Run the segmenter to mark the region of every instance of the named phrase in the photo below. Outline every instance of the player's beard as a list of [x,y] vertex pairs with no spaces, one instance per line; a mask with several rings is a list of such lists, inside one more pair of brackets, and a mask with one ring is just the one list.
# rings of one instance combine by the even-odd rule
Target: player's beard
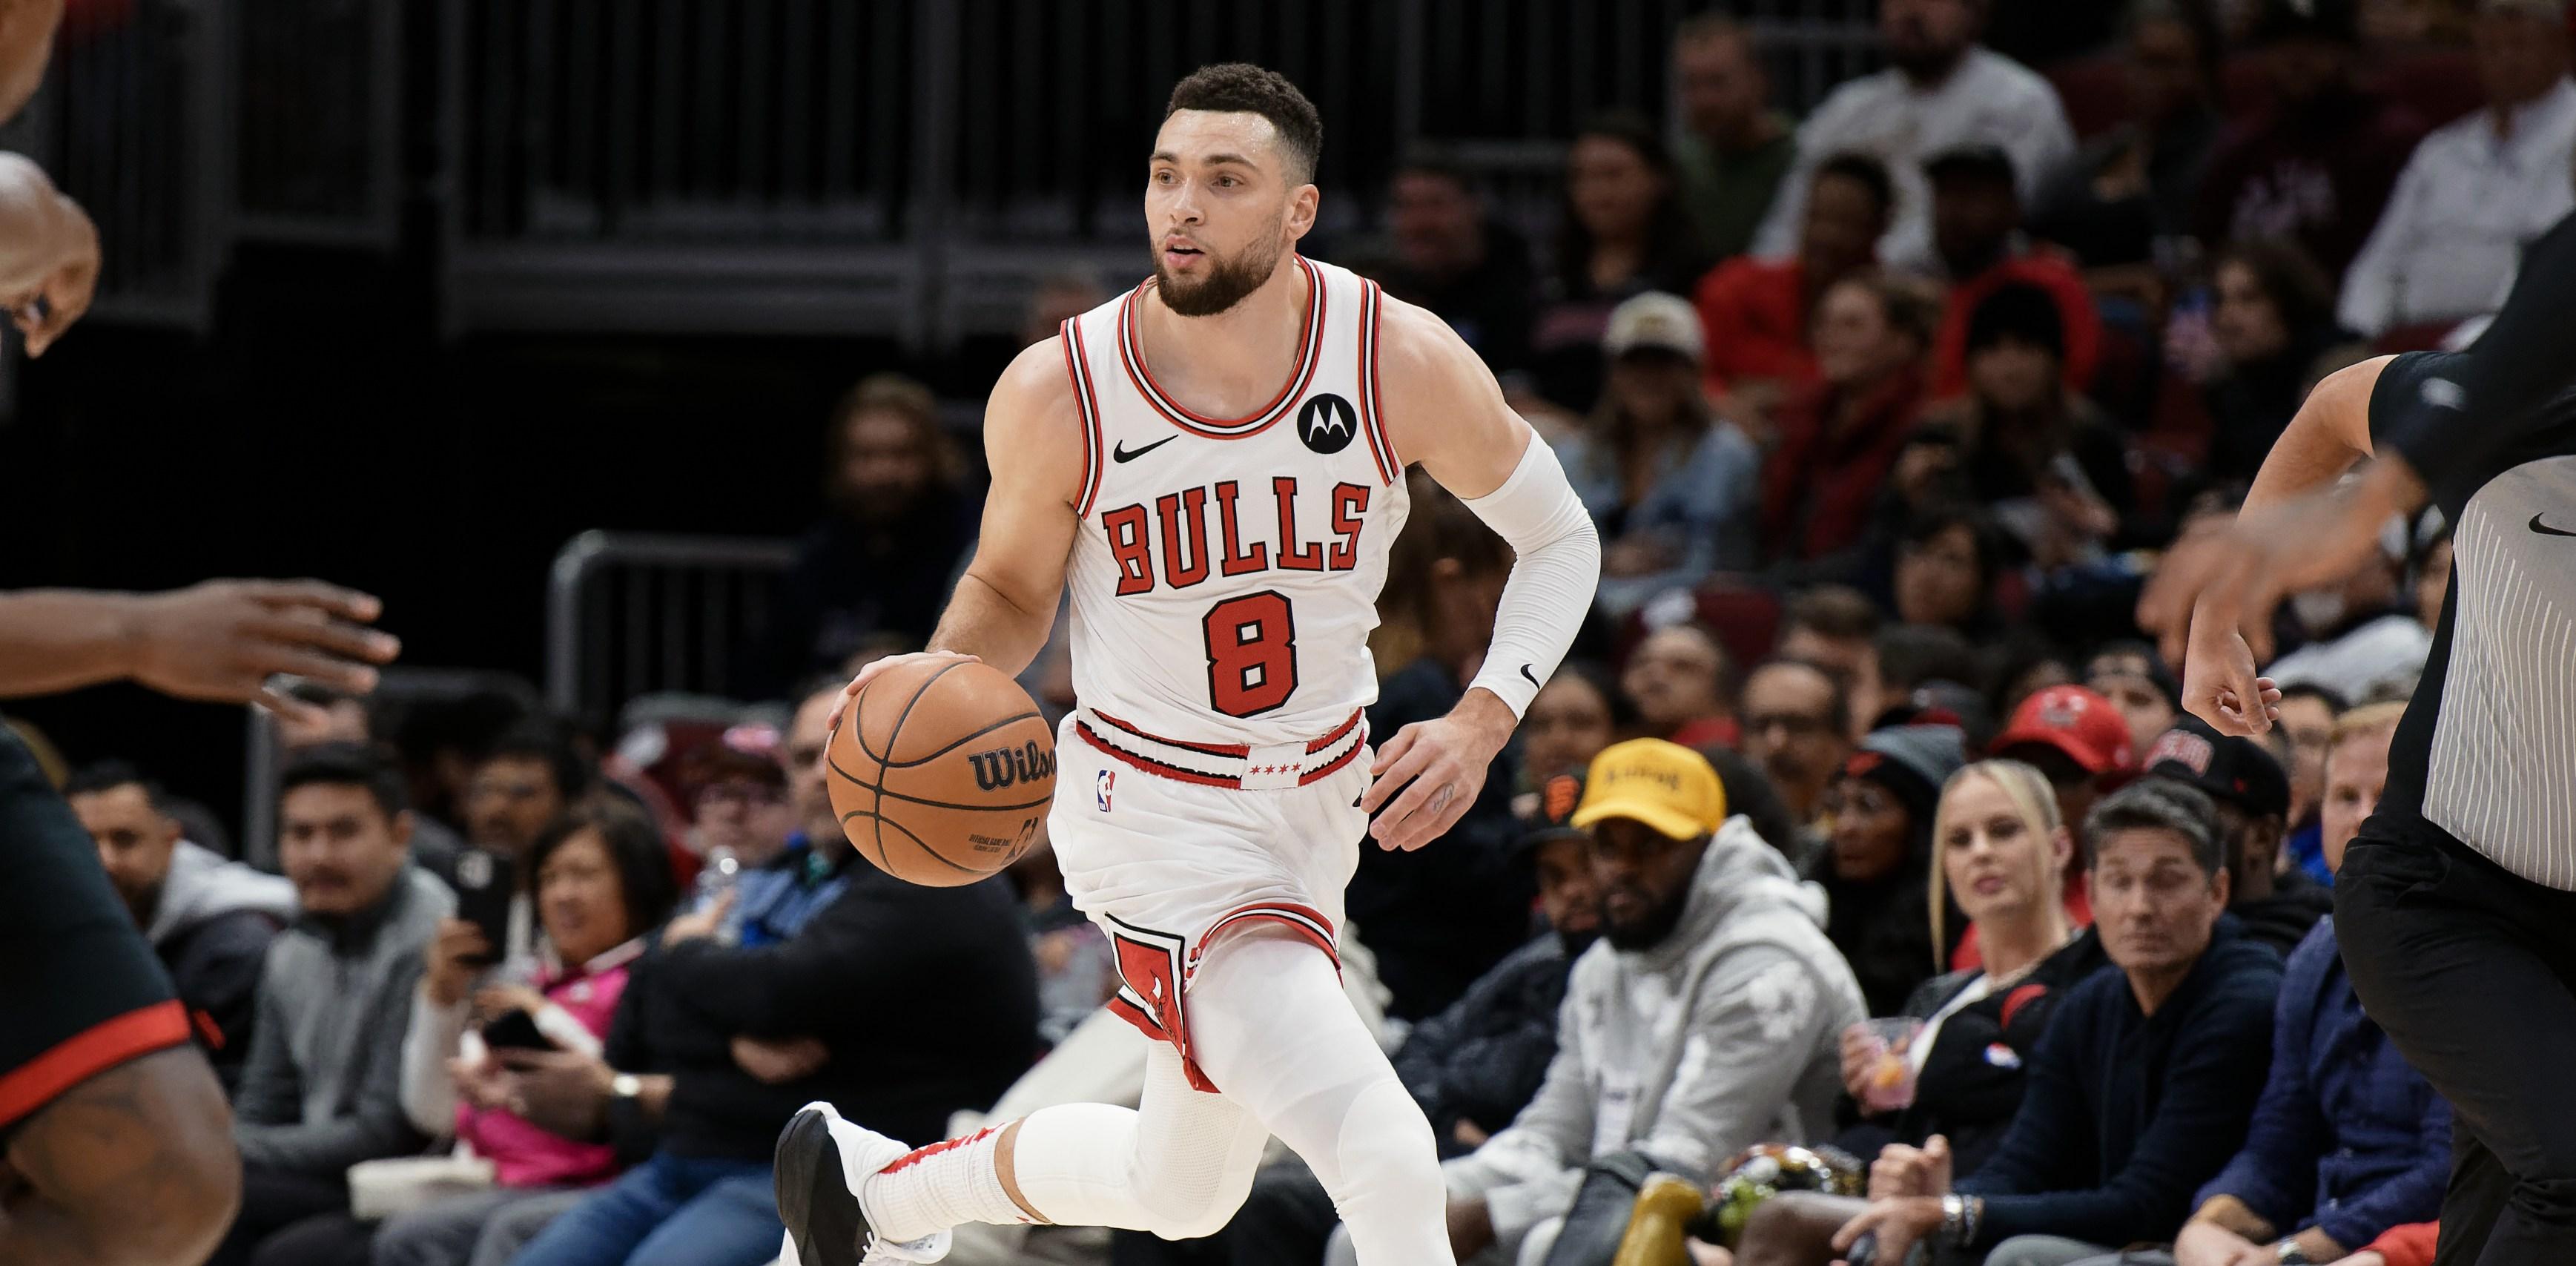
[[1204,278],[1194,282],[1180,283],[1166,270],[1160,250],[1154,255],[1157,286],[1165,307],[1182,317],[1209,317],[1228,311],[1265,283],[1277,268],[1282,251],[1275,247],[1263,254],[1257,244],[1231,257],[1207,253],[1208,270]]

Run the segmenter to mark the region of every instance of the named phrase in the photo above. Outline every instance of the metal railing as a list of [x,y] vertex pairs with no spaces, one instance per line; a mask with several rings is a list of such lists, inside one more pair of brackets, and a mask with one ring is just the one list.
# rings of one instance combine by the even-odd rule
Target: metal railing
[[237,143],[232,147],[237,233],[243,238],[392,248],[398,240],[402,149],[401,102],[406,80],[403,62],[406,6],[363,0],[241,0],[233,6],[231,97],[238,105]]
[[550,570],[546,624],[546,703],[561,716],[606,716],[635,696],[661,690],[722,695],[743,651],[766,622],[779,576],[794,560],[795,542],[775,539],[709,537],[596,531],[579,533],[559,551]]
[[[1235,57],[1278,68],[1307,90],[1326,120],[1323,231],[1367,225],[1389,170],[1417,141],[1442,141],[1493,176],[1506,213],[1523,222],[1551,218],[1562,139],[1585,115],[1615,104],[1658,114],[1667,104],[1670,30],[1705,0],[1279,0],[1225,6],[1175,0],[735,0],[448,0],[445,117],[458,154],[457,191],[446,216],[450,326],[568,326],[893,335],[918,348],[1016,328],[1019,302],[1039,277],[1074,264],[1126,275],[1142,269],[1135,222],[1140,154],[1172,82],[1201,63]],[[1801,109],[1875,60],[1869,0],[1738,0],[1730,7],[1753,27],[1785,101]]]
[[[1071,263],[1135,273],[1138,158],[1174,79],[1203,62],[1237,57],[1282,69],[1316,100],[1326,123],[1324,230],[1371,223],[1389,168],[1416,142],[1440,142],[1491,174],[1516,220],[1548,216],[1561,142],[1581,117],[1603,107],[1667,108],[1669,31],[1706,0],[1292,0],[1210,5],[1191,0],[437,0],[409,7],[377,0],[138,0],[73,8],[49,87],[0,145],[34,154],[92,211],[110,248],[96,318],[209,324],[216,278],[238,239],[393,249],[407,190],[424,193],[436,211],[443,322],[449,331],[520,328],[894,336],[917,348],[1013,329],[1030,283]],[[1869,0],[1727,0],[1754,30],[1784,104],[1804,110],[1839,81],[1876,65]]]
[[[277,834],[278,784],[285,757],[274,716],[262,708],[243,708],[246,726],[242,829],[236,841],[240,858],[266,870],[278,870]],[[379,721],[429,701],[451,701],[479,694],[496,694],[533,708],[537,693],[522,676],[498,670],[397,665],[383,670],[367,704]],[[378,740],[391,741],[391,733],[378,732]]]

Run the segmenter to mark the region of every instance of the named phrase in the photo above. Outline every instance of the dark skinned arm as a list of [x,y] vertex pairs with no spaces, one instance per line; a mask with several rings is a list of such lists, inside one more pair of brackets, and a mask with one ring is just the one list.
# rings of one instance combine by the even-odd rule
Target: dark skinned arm
[[0,1261],[16,1266],[195,1266],[211,1253],[229,1226],[240,1201],[241,1173],[222,1090],[199,1053],[185,1047],[165,1050],[125,1063],[84,1081],[29,1118],[9,1140],[0,1196]]

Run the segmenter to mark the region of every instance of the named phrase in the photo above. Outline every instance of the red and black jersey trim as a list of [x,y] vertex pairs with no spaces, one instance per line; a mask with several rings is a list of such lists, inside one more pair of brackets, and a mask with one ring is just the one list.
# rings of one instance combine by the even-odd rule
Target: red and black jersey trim
[[1220,775],[1170,764],[1130,751],[1107,742],[1083,720],[1076,720],[1076,733],[1097,749],[1130,765],[1155,775],[1195,784],[1239,789],[1241,780],[1239,775]]
[[1359,344],[1356,374],[1359,384],[1360,404],[1359,411],[1372,458],[1384,484],[1391,485],[1401,473],[1402,466],[1386,436],[1381,414],[1382,406],[1378,370],[1380,317],[1383,296],[1380,286],[1374,282],[1363,282],[1362,317],[1359,323]]
[[1078,518],[1087,518],[1092,511],[1101,481],[1104,455],[1103,430],[1090,373],[1089,360],[1078,317],[1065,320],[1062,329],[1068,372],[1074,387],[1084,435],[1083,479],[1076,506]]
[[24,1065],[0,1073],[0,1126],[11,1124],[43,1107],[72,1087],[112,1067],[155,1051],[188,1044],[192,1032],[188,1013],[180,1002],[170,999],[112,1017],[62,1041]]
[[[1130,766],[1154,775],[1197,785],[1241,789],[1248,774],[1287,773],[1287,768],[1252,768],[1247,765],[1253,749],[1246,745],[1197,743],[1154,735],[1124,720],[1089,709],[1075,716],[1075,733],[1090,746]],[[1365,745],[1365,734],[1354,734],[1364,723],[1364,711],[1356,709],[1332,731],[1303,745],[1304,754],[1311,757],[1342,748],[1322,764],[1298,773],[1295,786],[1311,785],[1345,768]]]
[[[1167,738],[1153,734],[1123,720],[1093,708],[1090,715],[1118,730],[1162,745],[1219,757],[1248,758],[1250,747],[1243,744],[1204,744]],[[1309,751],[1321,750],[1321,746],[1309,746]],[[1336,731],[1333,737],[1338,737],[1344,731]]]
[[1199,951],[1193,953],[1193,967],[1198,953],[1215,940],[1221,931],[1239,923],[1254,922],[1273,922],[1283,925],[1322,951],[1339,967],[1339,960],[1334,930],[1329,919],[1310,907],[1287,902],[1264,902],[1245,906],[1229,912],[1212,923],[1198,938]]
[[1208,438],[1233,439],[1257,435],[1290,414],[1306,394],[1318,370],[1323,332],[1326,327],[1327,286],[1315,266],[1301,256],[1290,256],[1309,279],[1311,299],[1300,335],[1299,362],[1274,400],[1252,415],[1232,420],[1213,418],[1189,410],[1161,390],[1144,359],[1135,313],[1150,280],[1129,293],[1119,312],[1119,337],[1121,357],[1127,376],[1145,402],[1181,430]]

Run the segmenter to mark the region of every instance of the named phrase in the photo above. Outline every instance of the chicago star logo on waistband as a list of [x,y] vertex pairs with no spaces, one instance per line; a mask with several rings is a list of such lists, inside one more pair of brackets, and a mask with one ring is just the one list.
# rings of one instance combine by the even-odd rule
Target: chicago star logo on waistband
[[1310,398],[1301,406],[1297,419],[1297,428],[1301,441],[1313,452],[1324,455],[1336,454],[1349,446],[1358,431],[1356,411],[1348,401],[1336,394],[1324,393]]

